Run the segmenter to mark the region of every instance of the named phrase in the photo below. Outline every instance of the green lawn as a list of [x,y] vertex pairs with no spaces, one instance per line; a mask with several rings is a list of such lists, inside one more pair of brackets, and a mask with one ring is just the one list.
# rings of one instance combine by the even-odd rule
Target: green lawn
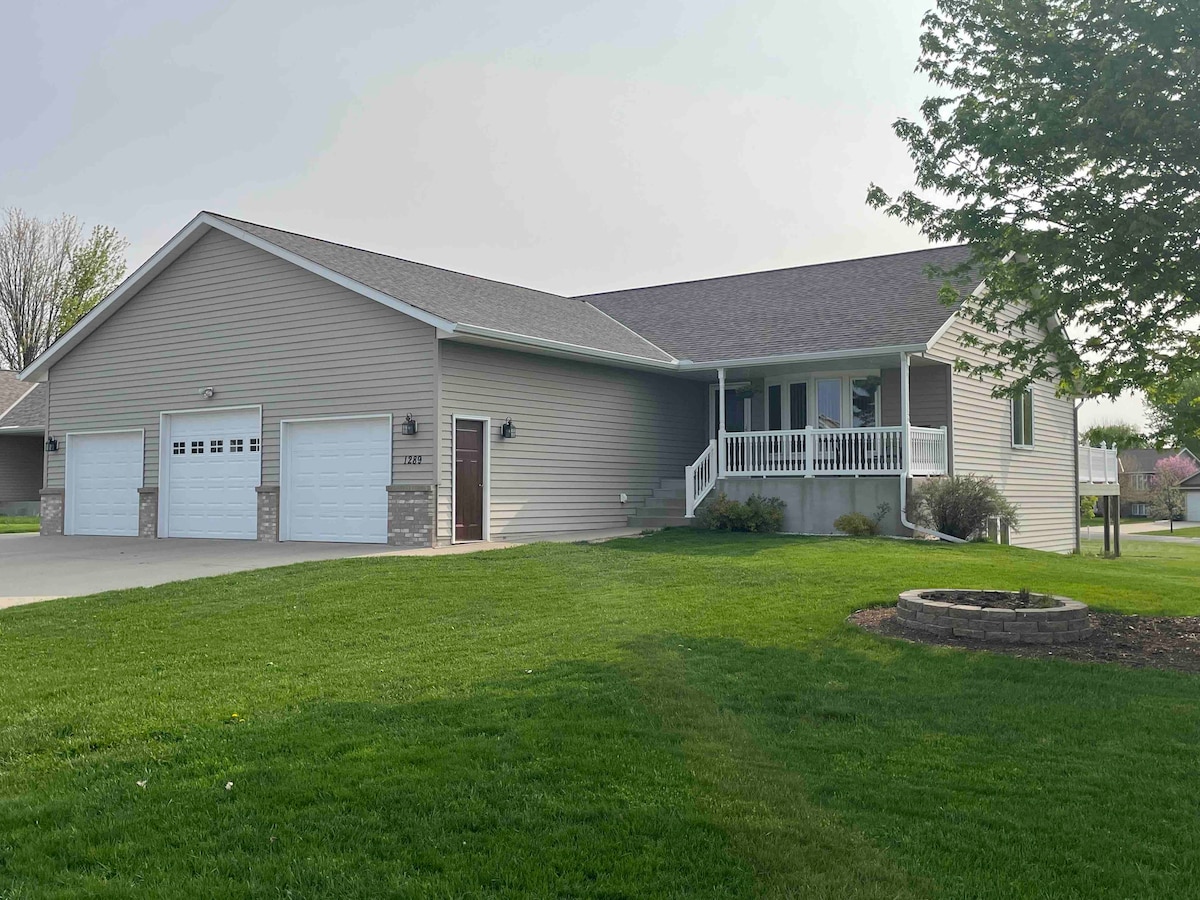
[[1174,544],[1128,545],[1125,558],[1063,557],[988,545],[952,547],[873,540],[667,534],[595,545],[540,545],[462,556],[386,558],[319,563],[8,609],[0,620],[0,897],[461,897],[472,896],[957,898],[1194,896],[1200,873],[1200,679],[1183,674],[958,651],[880,639],[845,624],[846,614],[915,586],[1023,587],[1073,596],[1102,609],[1151,614],[1200,614],[1200,548]]
[[20,533],[31,532],[38,532],[40,527],[40,521],[39,517],[33,516],[29,517],[21,516],[0,516],[0,534]]
[[1191,526],[1189,527],[1177,527],[1173,532],[1169,529],[1165,529],[1147,532],[1143,532],[1144,534],[1165,536],[1170,535],[1181,537],[1200,537],[1200,526]]

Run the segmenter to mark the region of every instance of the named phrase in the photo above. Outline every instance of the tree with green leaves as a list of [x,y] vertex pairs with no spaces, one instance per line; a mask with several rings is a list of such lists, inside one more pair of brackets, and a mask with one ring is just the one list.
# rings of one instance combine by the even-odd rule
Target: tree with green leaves
[[15,209],[9,209],[0,225],[0,365],[16,370],[24,368],[119,284],[127,267],[124,256],[128,243],[114,228],[97,225],[88,234],[74,217],[65,215],[45,222]]
[[1157,442],[1165,446],[1183,446],[1200,457],[1200,375],[1177,380],[1166,380],[1148,391],[1149,418]]
[[1080,441],[1083,446],[1098,446],[1103,442],[1107,447],[1122,450],[1134,448],[1144,448],[1150,446],[1150,440],[1134,426],[1123,422],[1102,422],[1089,428],[1082,433]]
[[[991,353],[992,361],[970,367],[974,373],[1009,379],[1008,393],[1020,391],[1036,377],[1057,379],[1065,392],[1115,396],[1130,388],[1148,389],[1161,379],[1200,374],[1200,335],[1193,322],[1200,313],[1200,0],[938,0],[924,18],[918,67],[940,90],[922,104],[920,121],[900,120],[892,126],[915,162],[915,188],[893,195],[872,184],[867,202],[918,228],[933,242],[968,242],[971,258],[958,270],[944,273],[943,300],[963,303],[965,317],[983,328],[987,337],[966,340]],[[985,279],[987,290],[974,297],[955,287],[952,277],[969,271]]]

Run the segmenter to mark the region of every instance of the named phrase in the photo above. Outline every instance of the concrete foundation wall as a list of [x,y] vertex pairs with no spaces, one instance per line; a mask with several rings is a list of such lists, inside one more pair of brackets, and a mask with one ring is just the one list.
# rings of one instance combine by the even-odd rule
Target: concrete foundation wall
[[890,508],[880,525],[881,534],[908,535],[900,526],[899,515],[900,494],[898,477],[826,478],[801,478],[727,478],[719,481],[716,490],[724,492],[729,498],[743,501],[754,494],[782,499],[786,503],[784,529],[788,533],[835,534],[833,522],[844,513],[859,512],[873,518],[880,504],[885,502]]

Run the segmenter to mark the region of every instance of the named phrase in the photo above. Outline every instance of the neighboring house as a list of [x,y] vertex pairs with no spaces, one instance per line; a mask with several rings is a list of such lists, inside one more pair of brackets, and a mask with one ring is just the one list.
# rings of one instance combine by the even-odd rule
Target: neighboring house
[[46,385],[21,382],[15,372],[0,371],[0,515],[38,515],[39,496],[43,481],[44,456],[43,452],[46,415]]
[[1180,483],[1180,488],[1185,492],[1185,519],[1190,522],[1200,522],[1200,472],[1194,475]]
[[1186,448],[1167,448],[1160,450],[1148,448],[1134,448],[1121,451],[1118,455],[1121,466],[1120,482],[1121,494],[1120,515],[1132,517],[1148,517],[1151,513],[1154,476],[1159,462],[1178,456],[1185,456],[1200,465],[1200,460]]
[[900,515],[912,478],[951,472],[989,474],[1022,512],[1015,544],[1063,552],[1075,548],[1078,481],[1073,403],[1042,381],[1015,402],[990,396],[993,383],[953,371],[957,356],[978,357],[956,341],[971,326],[940,303],[926,267],[955,265],[967,256],[958,246],[571,299],[449,271],[203,212],[21,375],[50,383],[49,432],[61,449],[48,455],[43,532],[379,542],[413,546],[676,522],[715,485],[737,497],[755,491],[785,497],[790,531],[829,532],[837,514],[889,505],[886,531],[907,534]]

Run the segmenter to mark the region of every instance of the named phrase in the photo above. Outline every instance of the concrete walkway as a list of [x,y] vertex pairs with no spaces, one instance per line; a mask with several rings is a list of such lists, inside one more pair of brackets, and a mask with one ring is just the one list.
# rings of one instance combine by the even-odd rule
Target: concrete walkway
[[39,601],[137,587],[148,587],[170,582],[311,561],[374,556],[425,556],[458,554],[506,548],[536,541],[593,542],[638,535],[639,529],[616,529],[612,530],[548,535],[515,542],[480,542],[414,550],[389,550],[386,545],[334,543],[266,543],[254,541],[187,539],[154,540],[114,537],[43,537],[37,534],[0,535],[0,609]]

